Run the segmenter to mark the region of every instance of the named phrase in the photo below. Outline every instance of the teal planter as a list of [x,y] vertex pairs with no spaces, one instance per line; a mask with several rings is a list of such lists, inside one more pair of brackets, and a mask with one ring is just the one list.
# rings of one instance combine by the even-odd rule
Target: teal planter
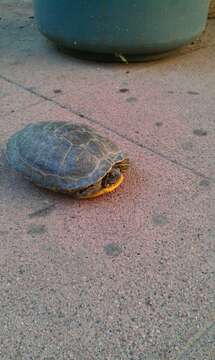
[[121,60],[125,59],[134,60],[142,60],[169,52],[190,42],[203,32],[205,27],[208,13],[209,0],[34,0],[35,12],[40,31],[48,38],[56,43],[58,47],[64,48],[81,55],[85,55],[97,59],[103,58],[109,60]]

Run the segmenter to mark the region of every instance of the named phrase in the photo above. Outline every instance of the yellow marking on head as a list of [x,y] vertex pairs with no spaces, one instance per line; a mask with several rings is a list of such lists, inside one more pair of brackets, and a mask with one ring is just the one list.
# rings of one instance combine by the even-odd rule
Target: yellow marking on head
[[93,199],[98,197],[107,193],[109,193],[113,191],[119,187],[122,183],[124,179],[124,177],[122,173],[120,177],[114,184],[113,184],[105,188],[103,188],[97,192],[96,193],[90,194],[87,196],[82,198],[85,199]]

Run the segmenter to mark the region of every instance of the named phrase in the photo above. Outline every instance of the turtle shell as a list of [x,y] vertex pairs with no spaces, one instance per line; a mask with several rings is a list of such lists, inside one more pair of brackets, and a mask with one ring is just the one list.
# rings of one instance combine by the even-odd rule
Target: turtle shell
[[110,171],[114,164],[121,162],[127,158],[126,154],[108,139],[101,136],[93,129],[85,125],[75,124],[67,122],[52,122],[39,122],[35,124],[30,124],[12,136],[7,143],[6,154],[9,163],[16,171],[20,172],[31,181],[40,186],[50,189],[60,191],[78,191],[96,183],[106,175]]

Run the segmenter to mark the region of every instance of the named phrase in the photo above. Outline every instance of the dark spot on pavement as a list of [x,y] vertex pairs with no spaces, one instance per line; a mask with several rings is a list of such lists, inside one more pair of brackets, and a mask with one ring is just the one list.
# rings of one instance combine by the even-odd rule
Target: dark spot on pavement
[[58,94],[62,93],[62,90],[61,89],[55,89],[52,91],[56,94]]
[[191,95],[200,95],[200,93],[196,91],[188,91],[187,93]]
[[196,129],[193,131],[194,135],[201,137],[206,136],[207,136],[207,131],[203,129]]
[[48,205],[43,207],[29,214],[29,218],[40,217],[47,216],[53,209],[54,211],[55,206],[54,204],[50,204]]
[[130,98],[129,96],[126,100],[127,102],[132,103],[137,101],[138,99],[136,97],[132,96]]
[[5,230],[0,230],[0,235],[5,235],[9,234],[9,231]]
[[31,19],[34,19],[34,16],[30,16],[27,18]]
[[164,124],[161,122],[157,122],[154,124],[158,127],[160,127]]
[[152,307],[153,305],[152,301],[150,297],[147,297],[145,300],[145,304],[148,306]]
[[118,256],[122,253],[122,248],[118,245],[114,243],[110,243],[106,245],[105,244],[104,249],[105,253],[109,256],[117,257]]
[[209,187],[210,185],[210,181],[208,179],[204,179],[200,181],[199,185],[202,187]]
[[20,274],[24,274],[25,272],[25,267],[22,265],[20,265],[18,269],[18,271]]
[[47,233],[47,229],[45,225],[37,224],[31,224],[28,228],[28,229],[27,233],[34,237],[35,236],[40,235],[44,235],[42,234]]
[[36,91],[38,89],[34,86],[33,86],[26,88],[30,91]]
[[181,144],[182,149],[186,151],[189,151],[193,150],[193,146],[192,142],[188,141]]
[[118,92],[124,93],[129,92],[129,89],[127,88],[122,88],[118,90],[120,91]]
[[23,29],[25,27],[23,26],[19,26],[19,29]]
[[129,74],[131,72],[128,70],[127,69],[126,74]]
[[174,94],[174,91],[170,90],[167,92],[170,94]]
[[154,215],[152,218],[155,225],[165,225],[169,222],[166,216],[161,214],[157,215]]

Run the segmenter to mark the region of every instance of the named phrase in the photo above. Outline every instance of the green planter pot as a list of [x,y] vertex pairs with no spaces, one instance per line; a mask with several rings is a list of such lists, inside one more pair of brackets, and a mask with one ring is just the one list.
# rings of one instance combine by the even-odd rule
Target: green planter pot
[[202,33],[206,24],[208,12],[209,0],[34,0],[35,12],[40,31],[48,38],[56,43],[58,47],[63,48],[80,55],[84,55],[92,59],[115,60],[123,61],[127,59],[131,61],[145,60],[149,57],[160,56],[178,48],[190,42]]

